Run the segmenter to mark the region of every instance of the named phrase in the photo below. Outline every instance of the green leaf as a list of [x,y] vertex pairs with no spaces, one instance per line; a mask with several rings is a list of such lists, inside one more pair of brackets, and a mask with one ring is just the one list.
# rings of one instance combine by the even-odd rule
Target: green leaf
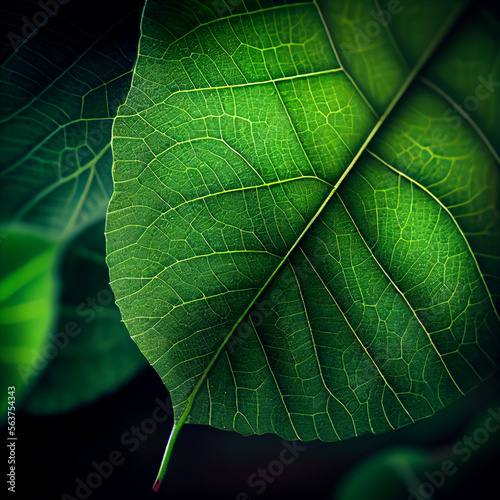
[[[31,33],[27,23],[43,10],[35,1],[31,6],[18,2],[7,7],[6,19],[13,19],[4,29],[18,42],[3,51],[11,50],[0,68],[0,183],[0,217],[5,220],[17,220],[41,228],[57,238],[66,238],[104,217],[112,190],[111,170],[112,158],[110,143],[112,121],[130,86],[132,68],[137,48],[139,12],[137,2],[126,1],[120,9],[110,9],[101,2],[72,1],[69,5],[60,5],[57,12],[26,39],[21,31]],[[82,15],[81,10],[93,9],[94,16]]]
[[[219,9],[212,2],[192,1],[174,5],[148,0],[143,18],[139,52],[130,93],[113,124],[114,190],[107,217],[108,262],[112,286],[128,330],[171,392],[176,422],[166,453],[167,462],[182,423],[207,424],[247,435],[273,432],[286,439],[333,441],[400,428],[430,415],[470,391],[497,369],[499,319],[493,303],[494,284],[498,278],[498,246],[492,239],[498,232],[498,143],[487,123],[488,112],[478,113],[456,125],[445,112],[470,94],[472,78],[455,74],[470,71],[470,65],[457,63],[454,42],[435,53],[463,10],[465,2],[401,2],[390,24],[380,22],[377,34],[367,35],[376,3],[360,0],[348,2],[243,2],[218,18]],[[499,25],[478,11],[476,2],[449,36],[474,40],[476,68],[490,68],[485,77],[500,80],[499,67],[489,65],[499,50]],[[479,102],[498,116],[498,98]],[[368,39],[346,54],[360,29]],[[390,9],[396,2],[379,2],[381,8]]]
[[[30,375],[32,362],[45,345],[46,333],[52,325],[56,311],[55,299],[57,291],[57,281],[55,275],[55,264],[57,260],[57,243],[40,235],[34,235],[19,227],[2,227],[0,231],[0,287],[0,314],[1,336],[0,364],[4,385],[16,387],[16,407],[22,403],[33,380]],[[0,413],[3,419],[6,414],[8,394],[5,389],[1,397],[1,406]],[[4,265],[8,262],[9,266]]]
[[419,486],[417,474],[422,474],[427,469],[434,465],[430,453],[415,447],[408,447],[404,448],[396,447],[379,452],[358,464],[342,481],[332,500],[357,500],[366,496],[367,487],[370,489],[370,499],[377,500],[394,500],[408,497],[410,488]]
[[99,223],[81,233],[70,245],[65,254],[61,269],[62,287],[60,302],[60,312],[57,327],[53,332],[51,345],[57,354],[42,374],[27,398],[24,409],[36,414],[50,414],[70,410],[111,392],[128,381],[147,365],[146,360],[129,337],[109,287],[109,276],[104,257],[104,238],[103,223]]

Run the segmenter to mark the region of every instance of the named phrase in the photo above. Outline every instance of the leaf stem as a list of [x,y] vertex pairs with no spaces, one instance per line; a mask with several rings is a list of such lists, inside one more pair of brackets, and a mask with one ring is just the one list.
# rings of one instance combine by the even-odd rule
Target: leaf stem
[[175,420],[170,434],[160,466],[159,470],[152,489],[156,493],[159,489],[166,472],[174,446],[180,431],[186,419],[190,412],[192,405],[194,401],[194,397],[190,397],[187,405],[179,420],[176,423]]
[[182,424],[179,425],[180,421],[178,423],[174,423],[164,454],[162,460],[155,482],[153,486],[153,491],[156,492],[159,490],[169,462],[175,442],[182,426]]

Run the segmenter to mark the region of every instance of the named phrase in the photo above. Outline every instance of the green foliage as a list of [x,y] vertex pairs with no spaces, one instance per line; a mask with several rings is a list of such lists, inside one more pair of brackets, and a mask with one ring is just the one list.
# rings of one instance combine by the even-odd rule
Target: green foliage
[[56,237],[66,238],[103,217],[112,191],[111,168],[112,158],[110,144],[112,120],[119,105],[124,100],[130,84],[136,48],[137,16],[130,16],[130,12],[105,13],[100,10],[95,13],[97,18],[105,16],[93,24],[80,25],[75,29],[79,9],[91,7],[81,2],[74,6],[64,6],[66,17],[52,20],[62,24],[57,31],[45,30],[25,42],[10,54],[0,69],[1,96],[0,107],[0,180],[1,184],[0,215],[2,219],[17,220],[43,229]]
[[[497,126],[499,66],[491,64],[499,50],[498,23],[473,7],[456,29],[452,29],[467,2],[401,2],[390,23],[373,30],[370,2],[266,2],[263,7],[246,0],[219,18],[215,3],[194,1],[173,4],[148,0],[143,18],[142,35],[131,90],[113,125],[114,189],[107,220],[108,263],[116,299],[130,333],[171,392],[178,429],[184,422],[207,424],[247,435],[274,432],[287,439],[332,441],[399,428],[431,415],[470,391],[497,369],[499,319],[494,303],[498,288],[499,179]],[[472,95],[482,111],[470,116],[457,107]],[[456,56],[466,42],[474,60]],[[387,10],[395,2],[379,2]]]
[[[2,227],[0,234],[0,306],[0,320],[2,340],[2,347],[0,351],[0,367],[2,378],[8,385],[16,387],[16,403],[20,404],[24,399],[28,388],[33,381],[31,374],[32,361],[44,347],[47,332],[53,324],[55,312],[55,302],[58,285],[55,275],[55,263],[57,259],[57,246],[55,242],[19,229]],[[6,414],[8,395],[5,390],[1,397],[1,416]],[[10,267],[5,266],[6,261]]]
[[109,276],[104,257],[104,232],[103,223],[99,223],[82,232],[68,247],[60,269],[61,283],[60,312],[56,332],[50,343],[57,354],[42,374],[26,401],[25,407],[28,411],[39,414],[50,414],[69,410],[111,392],[129,380],[147,365],[146,361],[128,335],[108,284]]
[[405,498],[409,496],[408,489],[419,485],[415,473],[421,474],[433,464],[428,452],[415,448],[389,448],[367,459],[347,475],[332,500],[357,500],[364,497],[369,488],[371,500],[389,500]]
[[[431,415],[468,393],[497,370],[499,350],[500,259],[500,130],[496,122],[500,112],[499,19],[476,3],[463,0],[302,0],[182,1],[148,0],[143,14],[139,53],[136,59],[141,1],[126,0],[118,10],[99,2],[71,1],[61,14],[10,48],[11,36],[0,41],[0,261],[0,308],[2,372],[27,410],[47,414],[66,411],[109,392],[131,378],[145,364],[119,320],[104,259],[103,223],[112,191],[106,224],[107,258],[113,290],[129,333],[169,389],[174,406],[175,424],[166,459],[184,422],[210,425],[247,435],[274,433],[287,439],[335,441],[394,430]],[[366,465],[362,477],[393,476],[401,464],[424,464],[426,458],[413,450]],[[2,24],[8,27],[39,4],[8,4]],[[384,481],[382,497],[410,483]],[[359,494],[352,484],[346,486],[345,499]],[[83,9],[92,9],[93,16],[81,16]]]
[[[29,397],[23,399],[27,408],[38,413],[50,413],[70,409],[106,393],[124,383],[143,366],[143,358],[129,339],[109,290],[109,304],[88,323],[78,313],[79,303],[108,288],[109,279],[104,260],[103,223],[112,189],[111,169],[112,157],[110,144],[112,121],[130,86],[139,33],[140,2],[125,1],[120,9],[110,9],[102,3],[73,1],[68,5],[62,5],[60,14],[50,19],[50,27],[42,26],[13,48],[2,39],[4,57],[0,72],[0,219],[6,226],[5,237],[0,242],[2,269],[6,279],[20,289],[12,291],[2,282],[4,301],[2,305],[1,363],[9,385],[17,385],[19,395],[27,395],[26,387],[34,387]],[[5,7],[1,21],[10,33],[16,33],[22,28],[12,24],[32,17],[41,7],[36,3],[17,2]],[[99,264],[91,264],[78,249],[83,246],[94,250]],[[61,268],[61,260],[67,251],[72,263]],[[74,329],[65,327],[75,321],[81,333],[73,337]],[[24,275],[27,281],[18,281],[21,270],[37,273]],[[84,13],[89,9],[93,9],[93,19]],[[59,281],[63,284],[60,298]],[[43,373],[39,384],[34,382]]]

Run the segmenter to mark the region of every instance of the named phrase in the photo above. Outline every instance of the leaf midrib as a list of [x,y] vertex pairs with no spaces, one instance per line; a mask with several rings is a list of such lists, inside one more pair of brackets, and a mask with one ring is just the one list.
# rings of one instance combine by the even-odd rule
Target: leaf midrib
[[[153,489],[157,491],[164,475],[176,440],[181,428],[187,419],[198,392],[229,340],[263,293],[274,279],[307,233],[312,225],[318,218],[366,149],[368,145],[416,77],[468,4],[468,1],[460,3],[442,26],[407,77],[387,108],[379,119],[372,106],[358,87],[356,83],[343,66],[320,8],[317,4],[317,0],[313,0],[332,48],[342,69],[370,110],[377,116],[378,120],[370,133],[351,162],[324,201],[291,247],[250,303],[221,343],[219,347],[212,356],[204,371],[199,375],[198,381],[189,395],[184,401],[179,402],[176,406],[186,405],[180,416],[174,415],[174,423]],[[137,66],[137,58],[134,70]]]
[[[383,114],[379,119],[353,159],[324,201],[294,243],[247,307],[223,341],[200,376],[198,382],[187,399],[187,404],[172,432],[172,437],[176,434],[189,414],[197,393],[210,372],[225,346],[237,328],[244,320],[260,297],[270,284],[305,236],[313,224],[323,211],[367,147],[377,132],[405,93],[420,71],[440,44],[463,11],[467,3],[458,6],[442,26],[440,30],[424,52]],[[324,25],[333,49],[338,59],[338,53],[325,23]],[[323,21],[323,17],[316,0],[314,2]],[[353,81],[348,72],[344,69],[347,76]],[[169,450],[169,445],[167,445],[166,455]]]

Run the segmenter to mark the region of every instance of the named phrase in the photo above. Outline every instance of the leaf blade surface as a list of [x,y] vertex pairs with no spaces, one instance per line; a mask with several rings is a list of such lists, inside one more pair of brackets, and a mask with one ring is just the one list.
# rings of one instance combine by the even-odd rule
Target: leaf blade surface
[[[491,356],[499,347],[494,332],[499,322],[486,286],[465,238],[448,210],[431,193],[366,148],[415,79],[455,16],[442,20],[443,31],[427,44],[388,99],[379,92],[370,104],[339,60],[324,20],[329,18],[314,3],[284,4],[219,19],[195,1],[183,13],[188,29],[180,36],[181,20],[170,29],[168,8],[157,2],[149,2],[143,20],[143,36],[129,99],[114,122],[115,190],[107,217],[108,259],[115,295],[130,333],[171,391],[177,420],[208,424],[246,434],[274,432],[286,438],[334,440],[397,428],[433,413],[472,388],[496,368]],[[320,35],[317,49],[330,61],[330,70],[324,66],[302,66],[304,72],[278,73],[278,49],[288,42],[290,58],[282,61],[299,61],[308,40],[304,27]],[[205,55],[217,64],[196,63]],[[481,341],[474,338],[476,329],[481,332]]]

